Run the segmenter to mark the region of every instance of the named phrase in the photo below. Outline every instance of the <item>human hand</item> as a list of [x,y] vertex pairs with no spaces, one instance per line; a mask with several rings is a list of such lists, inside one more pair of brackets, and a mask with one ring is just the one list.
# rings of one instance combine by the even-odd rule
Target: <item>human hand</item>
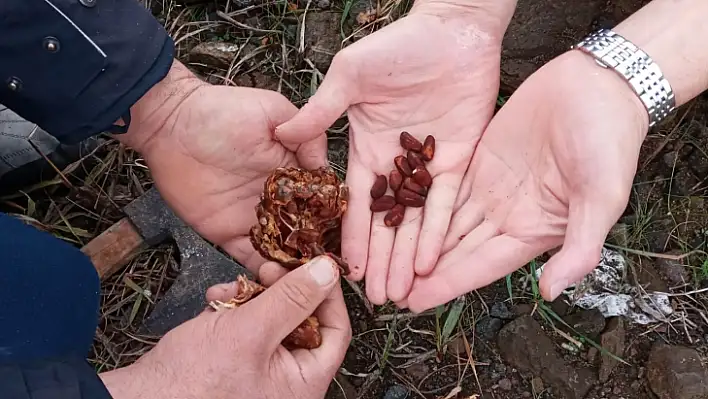
[[548,250],[562,245],[560,251],[549,259],[540,281],[540,289],[544,298],[551,301],[570,284],[579,281],[598,264],[606,235],[623,212],[627,204],[641,145],[648,130],[647,112],[628,84],[613,71],[599,68],[592,58],[577,51],[571,51],[553,60],[535,73],[521,85],[490,123],[479,144],[466,175],[438,265],[429,276],[417,277],[406,304],[412,311],[419,312],[444,303],[458,296],[496,281]]
[[249,228],[256,222],[255,208],[263,189],[263,183],[273,169],[284,166],[299,166],[310,169],[326,165],[326,136],[299,141],[295,136],[287,147],[275,140],[273,133],[275,126],[291,118],[298,109],[279,93],[259,89],[210,85],[198,79],[182,65],[176,62],[167,78],[145,96],[132,111],[134,115],[130,131],[117,138],[135,148],[144,156],[162,196],[181,218],[207,239],[223,248],[255,273],[265,261],[253,248],[248,237]]
[[[514,9],[514,1],[470,1],[465,3],[422,1],[416,2],[409,15],[345,48],[336,55],[320,87],[295,117],[277,128],[276,135],[285,143],[316,137],[347,111],[350,127],[350,148],[346,182],[350,188],[349,208],[343,219],[342,256],[352,267],[351,279],[357,281],[365,277],[367,295],[374,304],[384,304],[388,298],[394,301],[406,298],[416,273],[423,275],[431,271],[439,255],[461,181],[478,139],[493,113],[498,87],[501,41]],[[400,131],[407,131],[422,141],[429,133],[436,137],[435,159],[426,166],[434,179],[423,208],[407,208],[401,226],[395,229],[386,227],[383,221],[385,213],[371,214],[369,191],[378,173],[389,177],[395,156],[403,154],[399,141]]]
[[[339,281],[338,267],[328,258],[321,257],[286,274],[283,268],[272,262],[265,263],[260,272],[261,281],[269,288],[254,299],[237,308],[217,311],[207,310],[195,318],[168,332],[153,349],[130,366],[99,375],[111,394],[116,399],[144,397],[177,399],[186,398],[289,398],[298,399],[323,398],[328,387],[342,363],[351,338],[351,328]],[[288,351],[280,342],[312,313],[319,319],[322,338],[321,346],[313,350],[300,349]],[[227,301],[237,293],[236,284],[221,284],[208,289],[207,301],[218,300]]]

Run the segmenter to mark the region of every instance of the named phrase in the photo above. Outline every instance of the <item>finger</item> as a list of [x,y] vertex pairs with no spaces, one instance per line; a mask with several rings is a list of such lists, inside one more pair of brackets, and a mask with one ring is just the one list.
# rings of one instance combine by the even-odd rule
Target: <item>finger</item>
[[339,273],[338,268],[332,259],[323,255],[285,275],[269,288],[247,303],[239,308],[240,312],[231,313],[240,320],[253,320],[253,329],[257,329],[255,336],[261,340],[260,344],[265,345],[264,351],[271,354],[280,346],[281,342],[307,318],[313,314],[317,308],[329,295],[332,289],[338,282]]
[[289,270],[279,264],[275,262],[267,262],[260,268],[259,273],[259,279],[265,287],[270,287],[281,278],[287,274]]
[[306,169],[313,170],[321,167],[325,167],[329,165],[327,154],[328,153],[326,132],[324,131],[320,135],[311,140],[301,144],[295,151],[296,153],[296,157],[300,166]]
[[208,288],[205,295],[207,302],[218,301],[225,302],[236,296],[238,292],[238,287],[235,281],[228,283],[223,283],[217,284]]
[[456,252],[455,254],[471,253],[481,245],[499,234],[499,231],[495,224],[490,221],[485,220],[466,234],[461,234],[452,239],[457,241],[456,245],[444,253],[446,254],[453,248],[460,248],[460,251]]
[[337,119],[341,117],[348,107],[353,103],[357,93],[356,79],[352,79],[352,66],[344,60],[340,51],[335,57],[322,83],[315,93],[293,118],[279,125],[276,129],[276,135],[282,143],[300,143],[314,139],[318,135],[326,131]]
[[307,382],[321,378],[322,373],[329,375],[334,375],[342,363],[351,340],[352,332],[349,318],[341,287],[338,283],[314,314],[319,320],[322,339],[321,346],[312,350],[297,350],[292,352],[299,364]]
[[372,215],[370,209],[370,189],[374,182],[375,176],[370,170],[353,159],[347,172],[346,182],[349,188],[349,197],[348,208],[342,219],[341,249],[344,260],[349,264],[351,272],[347,278],[353,281],[360,281],[364,276],[366,271],[372,220]]
[[462,241],[470,233],[483,223],[484,219],[484,206],[476,201],[470,200],[454,213],[442,247],[442,253],[448,252]]
[[[404,218],[395,233],[393,251],[390,262],[386,284],[386,294],[389,300],[397,302],[405,298],[408,294],[413,283],[413,279],[415,274],[414,264],[416,249],[419,243],[418,239],[423,223],[423,208],[406,208]],[[425,244],[425,241],[419,241]]]
[[415,313],[419,313],[447,302],[473,290],[487,285],[512,272],[525,264],[546,249],[538,242],[529,244],[508,235],[500,235],[486,242],[470,253],[463,248],[456,248],[445,256],[440,263],[430,275],[423,277],[416,277],[410,294],[407,299],[409,309]]
[[260,268],[266,261],[258,252],[254,250],[253,246],[248,237],[240,236],[238,238],[224,242],[221,246],[225,251],[236,259],[251,272],[257,275]]
[[382,305],[386,303],[387,299],[386,287],[393,247],[396,234],[396,230],[386,226],[384,222],[386,212],[380,212],[373,215],[371,226],[371,234],[369,240],[369,252],[366,267],[366,283],[365,285],[367,296],[372,303],[376,305]]
[[308,134],[301,137],[295,136],[288,140],[283,141],[278,132],[278,126],[296,116],[298,112],[297,108],[285,97],[278,92],[260,89],[251,89],[267,93],[255,98],[266,99],[259,103],[268,119],[268,130],[274,132],[274,139],[279,141],[285,147],[290,151],[295,153],[299,164],[303,167],[309,169],[315,169],[321,166],[327,166],[327,148],[326,127],[318,130],[308,130]]
[[449,226],[455,200],[460,186],[461,176],[450,173],[443,173],[436,176],[428,194],[425,205],[424,218],[422,224],[419,241],[422,244],[418,246],[415,261],[415,273],[419,275],[427,275],[433,270],[440,254],[447,231]]
[[627,205],[620,202],[618,206],[609,206],[605,201],[595,200],[589,200],[574,206],[571,202],[566,233],[562,248],[545,264],[543,273],[539,282],[539,288],[544,299],[551,301],[558,297],[569,285],[579,281],[599,264],[603,245],[607,235]]

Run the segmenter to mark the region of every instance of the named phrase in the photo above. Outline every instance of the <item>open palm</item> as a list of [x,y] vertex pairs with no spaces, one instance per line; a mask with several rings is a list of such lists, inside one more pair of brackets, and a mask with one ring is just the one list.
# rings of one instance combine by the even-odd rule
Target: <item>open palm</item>
[[165,129],[144,145],[142,151],[154,177],[156,185],[167,202],[186,222],[207,239],[220,246],[255,273],[265,260],[255,251],[248,237],[251,226],[257,222],[255,208],[263,189],[263,183],[274,168],[286,166],[313,168],[326,165],[326,141],[321,137],[285,147],[273,137],[273,131],[277,125],[290,118],[297,112],[297,108],[279,93],[260,89],[208,85],[204,84],[186,98],[164,123]]
[[444,245],[444,254],[432,274],[417,278],[406,304],[412,311],[420,311],[442,304],[458,296],[496,281],[548,250],[562,245],[562,249],[548,261],[540,282],[541,292],[546,299],[553,299],[570,284],[579,280],[598,264],[606,235],[626,207],[641,144],[647,132],[648,118],[642,104],[623,80],[612,71],[599,68],[592,59],[578,52],[569,52],[549,63],[529,78],[514,94],[491,122],[478,146],[465,178],[456,212]]
[[[441,249],[462,179],[479,137],[492,115],[497,91],[501,38],[484,32],[467,16],[441,14],[432,9],[421,6],[413,9],[409,15],[348,47],[337,54],[320,88],[294,118],[276,129],[278,137],[285,142],[303,139],[308,132],[313,135],[327,128],[346,110],[350,124],[350,146],[347,183],[350,187],[350,206],[343,223],[342,254],[352,267],[351,279],[358,280],[366,277],[366,291],[372,302],[382,304],[388,299],[396,301],[404,298],[409,292],[415,273],[426,274],[433,269]],[[369,208],[371,201],[369,191],[377,175],[388,175],[394,167],[393,157],[405,154],[398,141],[403,130],[422,140],[430,134],[436,137],[435,159],[427,165],[434,180],[423,208],[407,208],[402,224],[396,229],[384,226],[384,213],[372,214]]]

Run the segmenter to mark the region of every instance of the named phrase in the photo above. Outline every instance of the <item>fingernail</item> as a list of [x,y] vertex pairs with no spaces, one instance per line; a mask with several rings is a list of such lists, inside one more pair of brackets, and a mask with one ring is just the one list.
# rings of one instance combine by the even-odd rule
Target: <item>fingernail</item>
[[555,300],[568,286],[569,285],[568,280],[564,279],[560,279],[562,280],[557,281],[551,286],[551,290],[550,293],[553,300]]
[[319,257],[314,259],[306,266],[312,277],[318,285],[322,286],[326,286],[330,285],[334,278],[335,273],[334,268],[334,264],[326,257]]

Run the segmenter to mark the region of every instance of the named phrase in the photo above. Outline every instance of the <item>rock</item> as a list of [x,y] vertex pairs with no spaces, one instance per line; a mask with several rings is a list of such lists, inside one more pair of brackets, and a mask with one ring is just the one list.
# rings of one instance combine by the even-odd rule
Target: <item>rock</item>
[[251,87],[256,88],[276,91],[278,88],[278,82],[277,78],[266,75],[259,71],[252,71],[251,73],[239,75],[234,81],[238,86],[247,87]]
[[536,395],[538,395],[542,392],[544,388],[543,381],[540,377],[534,377],[531,382],[531,384],[533,391]]
[[564,295],[560,295],[560,296],[550,303],[550,307],[558,316],[562,317],[566,315],[570,307],[566,302],[564,298],[568,298]]
[[507,363],[521,371],[542,378],[556,396],[568,399],[582,399],[594,383],[594,376],[590,369],[583,367],[576,367],[566,362],[557,354],[554,344],[545,334],[538,323],[530,316],[522,316],[508,323],[500,332],[498,338],[498,343],[500,354]]
[[504,324],[502,320],[494,317],[484,316],[476,323],[475,327],[477,336],[485,340],[490,341],[494,339],[497,334]]
[[405,369],[406,374],[408,374],[415,382],[419,382],[429,374],[429,368],[426,364],[421,362],[422,363],[417,363],[410,366]]
[[515,317],[514,313],[510,311],[506,305],[502,302],[496,302],[491,306],[489,316],[505,320],[510,320]]
[[329,67],[335,54],[340,50],[341,43],[340,26],[341,14],[336,12],[310,12],[306,15],[304,38],[306,49],[306,55],[321,72],[325,73]]
[[688,347],[668,345],[663,343],[658,343],[652,347],[647,364],[647,378],[649,386],[659,399],[708,399],[708,372],[702,364],[698,352]]
[[410,394],[409,389],[400,385],[394,385],[387,389],[384,395],[383,399],[405,399],[409,398]]
[[[658,270],[666,277],[668,281],[674,285],[682,285],[690,281],[689,273],[685,265],[681,261],[677,260],[658,258],[655,263]],[[672,251],[668,254],[681,254],[681,251]]]
[[505,379],[501,379],[497,384],[499,388],[505,391],[510,391],[512,387],[512,381],[507,378],[503,378]]
[[[605,319],[601,312],[597,309],[591,309],[587,310],[579,310],[564,317],[564,321],[577,332],[582,334],[591,339],[599,334],[605,327]],[[560,326],[567,331],[572,333],[572,331],[568,331],[567,327],[561,324]]]
[[636,278],[632,277],[633,282],[643,287],[648,291],[653,291],[668,292],[668,287],[661,277],[653,262],[642,262],[642,264],[635,268],[636,272]]
[[[620,317],[614,317],[609,319],[607,326],[600,339],[600,346],[611,353],[620,358],[623,356],[625,345],[625,335],[624,320]],[[620,362],[607,354],[602,354],[600,359],[599,376],[599,380],[604,383],[608,381],[610,375],[614,369]]]
[[240,46],[236,44],[223,42],[203,42],[194,47],[189,53],[189,62],[194,63],[203,64],[206,66],[225,69],[229,67],[238,53],[240,48]]
[[466,355],[466,346],[463,338],[460,336],[449,341],[447,345],[447,349],[451,354],[458,355]]

